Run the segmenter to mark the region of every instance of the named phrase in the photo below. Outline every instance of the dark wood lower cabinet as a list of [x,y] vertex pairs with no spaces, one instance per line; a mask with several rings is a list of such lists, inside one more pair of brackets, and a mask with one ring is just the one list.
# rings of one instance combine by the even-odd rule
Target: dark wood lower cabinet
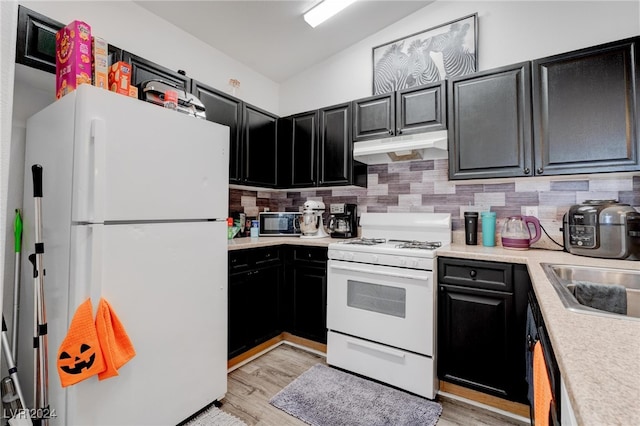
[[228,358],[230,359],[281,333],[279,317],[279,301],[280,287],[282,283],[282,269],[281,250],[277,247],[259,248],[229,252],[228,306]]
[[[438,342],[437,359],[439,379],[513,401],[527,403],[526,395],[527,389],[525,378],[525,332],[527,293],[530,288],[530,282],[525,266],[486,262],[439,258],[438,312]],[[496,277],[504,277],[504,291],[496,290],[500,285]]]
[[261,343],[277,335],[281,332],[278,319],[278,295],[281,270],[279,266],[274,266],[231,275],[229,279],[228,300],[228,357],[232,358]]
[[285,331],[300,337],[322,343],[327,342],[326,319],[326,274],[327,248],[315,247],[284,246],[279,248],[273,247],[232,251],[229,255],[228,323],[228,359],[233,358]]
[[507,398],[510,392],[509,385],[511,379],[509,375],[513,368],[512,350],[510,348],[516,342],[511,342],[512,333],[509,320],[513,312],[513,294],[440,285],[439,300],[440,321],[443,326],[440,331],[438,362],[442,371],[440,379],[464,385],[469,385],[480,390]]
[[297,336],[323,343],[327,343],[326,314],[326,308],[327,276],[326,272],[327,258],[327,248],[294,246],[289,248],[285,256],[285,282],[283,294],[281,316],[284,322],[283,329]]
[[301,265],[294,265],[292,270],[293,284],[293,327],[291,331],[295,335],[315,341],[323,343],[327,343],[326,314],[326,268],[312,267]]

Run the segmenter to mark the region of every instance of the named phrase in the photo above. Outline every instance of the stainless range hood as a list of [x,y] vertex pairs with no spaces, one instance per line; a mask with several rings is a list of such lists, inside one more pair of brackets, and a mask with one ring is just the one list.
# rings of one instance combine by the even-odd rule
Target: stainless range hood
[[402,161],[414,161],[432,159],[444,159],[448,158],[448,139],[446,130],[437,131],[412,135],[357,142],[354,143],[353,154],[354,160],[367,164],[381,164]]

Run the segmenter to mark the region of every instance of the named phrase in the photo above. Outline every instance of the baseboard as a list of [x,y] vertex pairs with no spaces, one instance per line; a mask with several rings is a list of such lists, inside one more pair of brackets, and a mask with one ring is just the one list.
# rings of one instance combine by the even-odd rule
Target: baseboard
[[440,381],[440,389],[438,393],[440,395],[465,402],[515,419],[525,423],[530,422],[530,408],[528,405],[507,400],[470,389],[444,381]]
[[279,346],[283,344],[287,344],[322,356],[326,356],[326,344],[324,344],[300,337],[287,332],[284,332],[279,335],[229,360],[228,361],[228,373],[229,373]]
[[326,356],[327,349],[327,345],[325,344],[297,336],[287,332],[281,334],[284,343],[315,353],[322,356]]

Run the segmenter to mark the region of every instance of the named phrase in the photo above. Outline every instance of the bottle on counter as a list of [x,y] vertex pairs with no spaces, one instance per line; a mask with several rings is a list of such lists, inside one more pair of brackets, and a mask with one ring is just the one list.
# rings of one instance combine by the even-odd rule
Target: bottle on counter
[[252,220],[251,224],[250,233],[250,237],[253,238],[258,238],[259,236],[259,221],[257,220]]
[[496,212],[491,212],[487,211],[481,213],[482,225],[482,238],[483,246],[491,247],[495,246],[495,238],[496,216]]
[[464,212],[465,226],[465,241],[466,245],[477,245],[478,216],[478,212]]

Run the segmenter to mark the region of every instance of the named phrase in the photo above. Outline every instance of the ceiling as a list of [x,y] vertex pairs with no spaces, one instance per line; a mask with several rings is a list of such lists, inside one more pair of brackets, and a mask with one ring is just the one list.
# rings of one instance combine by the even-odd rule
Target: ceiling
[[273,0],[251,1],[240,0],[172,1],[140,0],[137,4],[275,82],[280,83],[407,16],[433,2],[433,0],[360,0],[345,9],[340,13],[313,29],[301,17],[320,0],[297,0],[279,1]]

